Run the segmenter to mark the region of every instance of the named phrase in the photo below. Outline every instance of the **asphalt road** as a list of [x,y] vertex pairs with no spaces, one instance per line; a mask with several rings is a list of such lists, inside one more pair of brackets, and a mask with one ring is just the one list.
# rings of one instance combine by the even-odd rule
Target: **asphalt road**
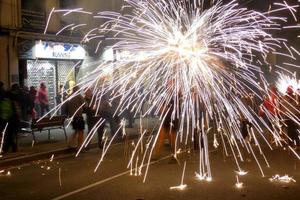
[[[264,170],[265,177],[262,177],[260,171],[251,155],[246,156],[246,161],[240,165],[244,170],[249,172],[246,176],[240,177],[240,181],[243,182],[243,187],[239,189],[235,187],[236,179],[236,175],[234,171],[236,167],[233,161],[233,157],[224,158],[221,148],[211,151],[210,155],[213,178],[211,182],[201,182],[195,178],[195,172],[198,168],[198,156],[196,152],[184,153],[179,156],[180,165],[171,161],[168,156],[169,150],[166,145],[161,159],[152,162],[146,182],[144,184],[142,177],[130,176],[126,165],[128,160],[124,156],[124,144],[115,144],[109,151],[107,156],[97,172],[94,174],[94,169],[100,157],[101,151],[96,149],[81,154],[76,158],[72,155],[67,155],[57,158],[40,161],[35,162],[9,169],[11,174],[7,176],[8,170],[0,172],[0,199],[6,200],[15,199],[41,199],[94,200],[98,199],[111,200],[118,200],[122,199],[135,200],[147,200],[174,199],[179,200],[202,199],[208,200],[225,199],[235,200],[236,199],[249,199],[253,200],[257,199],[270,200],[282,199],[289,200],[296,200],[300,199],[300,162],[292,155],[287,151],[278,151],[280,150],[269,151],[265,150],[266,155],[272,168],[267,168],[262,158],[258,158]],[[271,182],[269,178],[276,174],[292,176],[298,182],[292,183],[287,183]],[[187,163],[184,184],[187,184],[187,188],[183,190],[170,190],[170,186],[179,186],[185,160]]]

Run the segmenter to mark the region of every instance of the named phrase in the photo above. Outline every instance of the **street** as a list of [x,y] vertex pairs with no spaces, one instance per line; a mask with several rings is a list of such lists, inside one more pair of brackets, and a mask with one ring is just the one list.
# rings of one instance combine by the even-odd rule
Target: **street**
[[0,0],[0,200],[197,200],[300,200],[300,0],[88,0]]
[[[134,176],[135,172],[133,170],[133,176],[129,175],[130,170],[126,168],[128,158],[124,158],[124,146],[121,142],[120,144],[115,144],[110,148],[106,157],[96,173],[93,172],[101,155],[100,149],[92,149],[89,151],[81,154],[75,159],[74,154],[57,157],[53,157],[42,161],[36,161],[32,163],[9,169],[10,175],[7,175],[8,171],[2,171],[0,178],[0,183],[1,187],[0,192],[1,199],[9,200],[14,199],[68,199],[72,200],[87,199],[93,200],[100,199],[114,200],[123,199],[134,200],[141,199],[145,200],[156,199],[178,199],[182,200],[197,199],[204,199],[208,200],[219,199],[262,199],[266,200],[283,199],[299,199],[299,182],[286,183],[272,182],[268,179],[278,173],[282,176],[287,174],[292,177],[297,181],[300,181],[299,161],[289,152],[276,149],[274,151],[264,150],[272,168],[267,168],[262,159],[259,159],[265,173],[265,177],[262,176],[254,159],[249,153],[246,157],[245,162],[241,164],[242,169],[249,172],[246,176],[240,176],[239,181],[243,183],[243,188],[235,188],[236,178],[235,170],[237,170],[233,160],[233,155],[227,158],[223,157],[222,148],[211,149],[210,154],[213,180],[210,182],[196,180],[195,173],[199,169],[197,152],[190,151],[190,153],[184,152],[178,156],[179,164],[175,162],[170,162],[169,147],[165,144],[162,156],[157,160],[152,161],[150,166],[148,175],[145,183],[143,183],[143,176]],[[170,187],[180,185],[185,160],[187,162],[185,176],[183,183],[188,185],[184,190],[171,190]]]

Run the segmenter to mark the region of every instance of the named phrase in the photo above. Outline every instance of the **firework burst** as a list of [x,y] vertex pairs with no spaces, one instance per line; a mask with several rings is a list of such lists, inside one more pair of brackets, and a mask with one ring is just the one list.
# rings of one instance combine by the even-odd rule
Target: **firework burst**
[[[263,175],[263,171],[248,138],[253,138],[260,155],[269,165],[261,149],[259,141],[263,141],[272,149],[266,137],[265,129],[269,130],[276,143],[282,146],[281,134],[279,129],[273,129],[278,123],[279,117],[268,115],[271,121],[275,121],[271,128],[265,120],[258,117],[257,111],[253,105],[254,100],[263,101],[262,96],[268,93],[268,84],[264,77],[262,67],[271,65],[267,62],[267,55],[274,54],[296,59],[299,53],[295,48],[288,46],[287,40],[273,36],[274,32],[282,30],[286,21],[286,17],[279,17],[275,14],[282,11],[289,11],[290,15],[294,17],[299,5],[289,5],[285,2],[272,4],[272,9],[265,13],[247,9],[234,0],[226,4],[221,1],[212,1],[210,8],[204,8],[203,0],[185,0],[181,1],[173,0],[125,0],[126,4],[122,8],[122,13],[104,11],[94,15],[81,9],[67,10],[52,10],[51,15],[56,12],[62,12],[68,15],[75,11],[105,20],[101,26],[90,30],[83,38],[81,42],[88,42],[101,39],[97,46],[97,52],[103,39],[112,43],[112,48],[121,55],[118,60],[111,62],[102,62],[78,83],[82,91],[93,90],[93,106],[100,112],[99,107],[105,98],[114,107],[115,115],[120,115],[128,109],[136,115],[140,114],[143,118],[153,113],[158,116],[161,122],[157,133],[149,137],[143,150],[144,155],[135,163],[134,158],[138,157],[137,148],[142,148],[145,132],[141,131],[141,137],[134,149],[128,166],[136,165],[140,162],[140,169],[146,165],[145,178],[148,170],[151,155],[159,138],[159,133],[166,119],[171,120],[170,126],[178,125],[174,155],[176,156],[179,147],[189,145],[190,141],[197,142],[200,148],[200,166],[198,175],[210,180],[211,176],[209,159],[210,135],[214,135],[214,144],[218,144],[218,139],[223,146],[227,155],[231,152],[234,156],[238,171],[242,171],[239,163],[244,161],[241,146],[253,155]],[[70,24],[58,32],[77,29],[87,24]],[[241,128],[243,122],[247,122],[247,136],[243,135]],[[286,47],[288,53],[281,51],[281,47]],[[147,109],[143,110],[144,104],[149,105]],[[108,144],[102,152],[107,152]],[[95,134],[95,128],[90,135]],[[125,126],[122,121],[120,126]],[[296,122],[300,121],[295,117]]]

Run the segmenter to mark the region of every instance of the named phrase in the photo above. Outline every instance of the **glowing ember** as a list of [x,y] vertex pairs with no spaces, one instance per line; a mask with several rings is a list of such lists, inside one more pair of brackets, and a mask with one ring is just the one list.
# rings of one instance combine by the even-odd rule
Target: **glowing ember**
[[243,170],[239,171],[235,171],[237,175],[238,174],[240,176],[244,176],[248,174],[248,172]]
[[239,189],[243,187],[243,183],[238,181],[240,180],[239,179],[237,175],[236,177],[237,181],[235,185],[237,189],[238,188]]
[[243,187],[243,183],[237,183],[235,184],[236,188],[242,188]]
[[285,183],[296,182],[296,180],[291,177],[287,176],[289,175],[281,176],[277,174],[273,176],[271,176],[273,177],[268,179],[272,182],[280,182]]
[[53,153],[50,159],[50,162],[53,162],[54,158],[54,154]]
[[201,181],[205,181],[210,182],[212,181],[212,178],[211,177],[207,177],[207,175],[206,174],[202,175],[201,175],[196,172],[195,175],[196,173],[196,178]]
[[185,184],[183,184],[184,178],[186,167],[186,161],[184,164],[183,171],[181,179],[181,183],[179,186],[175,186],[169,188],[172,190],[183,190],[188,186]]
[[[2,136],[2,137],[0,145],[0,154],[4,153],[3,152],[3,148],[5,135],[8,124],[7,122],[6,125],[1,134]],[[2,155],[1,156],[2,158]]]
[[298,81],[295,77],[295,75],[291,75],[279,74],[279,77],[276,83],[276,87],[277,87],[279,92],[282,94],[286,94],[286,91],[288,87],[292,86],[294,89],[295,90],[299,88],[300,88],[300,84],[299,79]]
[[9,171],[7,171],[6,175],[9,176],[11,176],[11,172]]
[[171,190],[183,190],[188,186],[185,184],[183,185],[182,185],[170,187]]

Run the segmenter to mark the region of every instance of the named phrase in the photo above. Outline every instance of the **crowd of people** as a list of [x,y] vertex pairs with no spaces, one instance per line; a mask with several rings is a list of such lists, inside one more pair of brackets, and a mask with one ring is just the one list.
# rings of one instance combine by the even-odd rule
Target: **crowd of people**
[[[17,135],[21,127],[26,126],[32,121],[42,117],[50,117],[50,114],[54,114],[49,109],[49,100],[48,91],[45,83],[41,83],[39,89],[32,86],[29,90],[26,86],[22,88],[17,84],[12,85],[12,87],[6,90],[4,88],[4,84],[0,81],[0,136],[3,137],[3,148],[1,148],[1,153],[3,154],[8,152],[11,148],[12,152],[17,152]],[[109,123],[111,133],[116,133],[116,140],[121,140],[122,138],[119,131],[117,131],[121,121],[121,119],[118,115],[114,115],[113,107],[118,107],[116,106],[110,106],[106,97],[103,97],[101,104],[96,115],[96,107],[91,105],[92,97],[92,93],[90,89],[82,96],[79,92],[77,95],[78,88],[77,86],[73,87],[71,92],[66,91],[61,84],[57,93],[56,99],[56,103],[60,109],[56,111],[55,115],[62,115],[72,119],[72,126],[74,130],[74,133],[71,138],[70,145],[79,148],[83,141],[84,137],[85,121],[82,114],[86,114],[86,122],[89,133],[101,118]],[[102,139],[105,127],[105,123],[103,123],[97,128],[99,148],[102,148]],[[129,127],[133,127],[133,116],[132,113],[129,117]],[[73,97],[67,100],[68,97]],[[74,141],[77,137],[77,142]],[[118,103],[114,101],[113,104]]]
[[279,119],[282,130],[282,137],[286,140],[288,144],[296,149],[299,149],[300,143],[299,124],[297,123],[300,119],[300,95],[299,90],[295,90],[292,86],[288,86],[284,95],[281,95],[278,91],[276,87],[272,86],[269,91],[269,95],[265,97],[261,108],[259,114],[263,118],[268,122],[270,127],[274,129],[275,128],[272,122]]
[[[89,132],[96,131],[98,135],[98,145],[100,149],[104,145],[102,140],[106,121],[109,125],[111,134],[116,134],[116,140],[122,140],[122,135],[120,129],[121,117],[127,118],[129,123],[128,127],[132,127],[134,122],[133,114],[128,110],[124,112],[124,116],[114,115],[118,103],[116,98],[113,102],[109,101],[109,96],[102,96],[100,105],[96,102],[98,98],[93,98],[92,90],[87,90],[85,94],[81,94],[78,86],[73,87],[69,95],[61,85],[55,99],[58,106],[62,103],[56,115],[64,115],[72,120],[72,125],[74,132],[69,145],[78,149],[83,143],[84,137],[85,123]],[[1,153],[7,153],[11,147],[13,152],[17,152],[17,135],[22,122],[36,119],[46,115],[50,116],[48,91],[45,83],[41,83],[39,88],[32,87],[28,90],[27,86],[22,88],[17,84],[12,85],[10,89],[5,90],[2,82],[0,82],[0,128],[2,135],[4,143]],[[279,118],[282,125],[285,130],[286,140],[289,145],[298,148],[300,144],[299,139],[299,126],[297,122],[300,118],[299,110],[300,100],[298,92],[289,85],[285,95],[280,95],[275,87],[271,87],[268,94],[257,111],[260,117],[269,122],[269,126],[272,127],[272,122],[275,118]],[[171,117],[174,105],[171,101],[170,105],[164,108],[165,112],[154,154],[158,154],[165,138],[168,136],[173,151],[175,147],[176,134],[179,127],[179,121]],[[240,123],[241,133],[245,140],[248,136],[247,131],[251,124],[246,118],[241,115]],[[241,99],[245,105],[255,107],[250,97]],[[194,140],[200,142],[195,137]],[[85,113],[86,118],[82,117]]]
[[43,83],[40,84],[40,88],[38,90],[33,86],[28,89],[28,87],[21,87],[17,84],[13,84],[9,89],[5,90],[3,82],[0,82],[0,126],[1,138],[4,134],[2,149],[1,148],[2,153],[7,153],[11,147],[12,152],[17,152],[17,134],[19,130],[23,123],[26,123],[31,120],[42,116],[49,111],[49,102],[47,89],[45,84]]
[[[240,97],[242,104],[247,108],[257,113],[263,125],[266,124],[265,129],[266,131],[270,130],[279,129],[280,137],[286,145],[288,145],[296,150],[300,150],[300,128],[299,124],[300,118],[300,95],[299,90],[295,90],[292,86],[288,86],[284,94],[279,93],[276,87],[272,85],[268,90],[268,94],[264,97],[262,102],[260,104],[253,93],[249,93],[248,95]],[[178,120],[179,113],[175,113],[175,118],[171,118],[171,114],[174,106],[172,100],[170,104],[165,110],[169,111],[164,115],[160,132],[157,141],[154,153],[154,156],[159,155],[161,147],[167,137],[169,141],[171,148],[175,156],[175,142],[177,135],[180,121]],[[241,109],[239,121],[241,137],[247,142],[250,142],[251,138],[249,132],[252,125]],[[204,147],[203,141],[204,143],[202,129],[195,129],[193,133],[193,137],[194,149],[197,150]],[[276,143],[275,134],[271,133],[270,144]],[[200,105],[200,112],[205,113],[205,107]],[[206,126],[207,122],[204,120],[204,129],[209,129]]]

